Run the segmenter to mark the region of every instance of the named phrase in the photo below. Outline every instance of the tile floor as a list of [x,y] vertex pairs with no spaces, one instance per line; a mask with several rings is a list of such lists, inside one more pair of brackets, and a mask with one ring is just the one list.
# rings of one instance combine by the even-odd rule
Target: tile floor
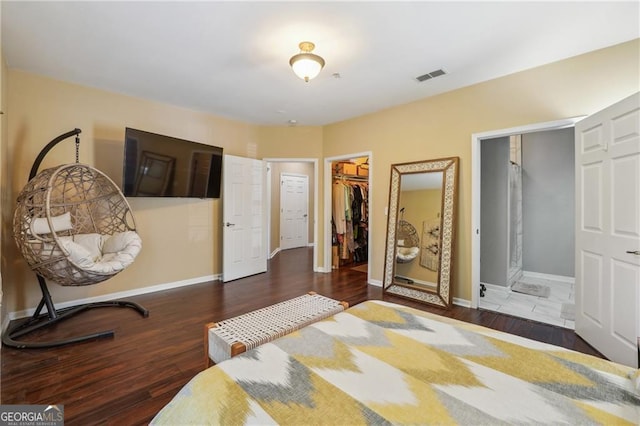
[[575,322],[561,317],[562,303],[574,303],[575,296],[573,283],[551,279],[529,276],[525,275],[519,280],[526,283],[548,285],[551,289],[550,296],[547,298],[528,295],[514,292],[509,289],[493,285],[486,285],[485,296],[480,298],[479,309],[495,311],[562,327],[575,330]]

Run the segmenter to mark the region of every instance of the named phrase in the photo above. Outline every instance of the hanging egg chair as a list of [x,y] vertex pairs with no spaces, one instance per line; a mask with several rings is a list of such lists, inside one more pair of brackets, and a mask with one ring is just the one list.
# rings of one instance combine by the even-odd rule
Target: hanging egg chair
[[[13,222],[14,237],[19,250],[30,267],[37,275],[43,296],[33,316],[15,327],[9,328],[2,336],[3,342],[9,346],[21,348],[34,347],[53,347],[100,337],[113,336],[114,332],[109,331],[53,342],[21,342],[14,339],[88,309],[96,307],[132,307],[144,316],[148,316],[148,311],[139,305],[129,301],[113,301],[97,302],[56,310],[47,288],[45,278],[63,286],[81,286],[97,284],[119,273],[131,264],[141,250],[142,242],[136,231],[135,221],[126,198],[112,180],[102,172],[90,166],[78,163],[79,128],[55,138],[45,147],[34,162],[27,184],[19,194]],[[50,168],[37,173],[37,169],[45,155],[55,144],[74,135],[76,136],[76,163]],[[47,314],[40,313],[46,305]]]
[[18,197],[14,218],[14,235],[19,249],[32,270],[43,277],[64,286],[79,286],[95,284],[110,278],[131,264],[141,249],[141,239],[135,231],[135,222],[126,199],[112,181],[104,174],[91,166],[80,164],[69,164],[42,171],[26,185]]
[[419,242],[419,237],[415,228],[412,224],[402,219],[398,221],[397,237],[396,262],[399,263],[408,263],[414,260],[418,255],[420,251]]

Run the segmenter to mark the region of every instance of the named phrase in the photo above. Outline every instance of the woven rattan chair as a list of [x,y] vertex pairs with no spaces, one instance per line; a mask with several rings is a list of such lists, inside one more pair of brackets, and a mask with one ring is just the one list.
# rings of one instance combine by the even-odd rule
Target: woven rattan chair
[[[26,262],[37,275],[43,295],[34,315],[28,320],[8,329],[2,337],[4,343],[13,347],[52,347],[100,337],[114,336],[113,330],[54,342],[22,342],[15,340],[19,337],[78,313],[94,307],[128,307],[136,309],[144,316],[148,316],[148,311],[137,304],[126,301],[109,301],[92,303],[56,310],[47,288],[45,278],[64,286],[80,286],[97,284],[119,273],[132,263],[141,249],[141,241],[136,231],[135,221],[127,200],[112,180],[103,173],[88,165],[78,164],[78,149],[76,149],[76,163],[63,165],[37,172],[39,165],[46,154],[54,145],[75,134],[78,148],[80,129],[75,129],[51,141],[39,155],[31,170],[28,183],[18,196],[13,225],[15,241]],[[40,314],[45,305],[48,313]]]
[[417,257],[420,251],[419,242],[420,244],[419,237],[415,228],[412,224],[404,220],[398,220],[397,236],[398,246],[396,252],[396,263],[408,263]]

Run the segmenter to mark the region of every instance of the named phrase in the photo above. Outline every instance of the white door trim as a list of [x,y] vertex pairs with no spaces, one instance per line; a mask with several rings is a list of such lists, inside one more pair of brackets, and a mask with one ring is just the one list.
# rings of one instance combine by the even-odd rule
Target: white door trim
[[480,228],[480,211],[481,205],[480,201],[481,157],[480,144],[482,140],[510,136],[516,134],[523,134],[542,131],[555,130],[574,126],[579,121],[585,117],[583,116],[566,119],[520,126],[515,127],[471,134],[471,149],[472,153],[471,166],[472,214],[471,221],[472,243],[471,245],[472,267],[471,308],[477,309],[479,304],[480,278],[480,243],[481,239]]
[[[313,247],[313,272],[325,272],[320,268],[318,268],[317,251],[319,234],[318,229],[319,224],[318,219],[318,203],[319,199],[318,182],[319,184],[318,162],[318,158],[273,158],[267,157],[263,159],[267,164],[277,162],[293,162],[312,163],[314,171],[314,179],[313,192],[314,206]],[[271,210],[271,187],[267,186],[267,209],[269,213]],[[268,219],[269,237],[270,238],[270,215]],[[267,252],[269,249],[270,240],[268,240],[267,247]],[[270,258],[270,253],[268,253],[268,258]]]
[[[331,223],[332,213],[332,173],[331,166],[332,162],[347,160],[362,157],[368,157],[369,170],[368,181],[368,218],[369,224],[374,223],[375,212],[373,198],[373,173],[370,173],[373,169],[373,155],[371,151],[364,151],[366,152],[354,153],[331,157],[325,157],[324,162],[324,263],[324,267],[319,271],[327,273],[332,271],[331,265],[332,263],[331,245],[332,229]],[[374,251],[372,245],[373,226],[369,226],[368,241],[367,240],[369,260],[371,258],[371,254],[376,252]],[[371,261],[369,261],[367,275],[369,283],[371,283]]]
[[265,206],[266,210],[267,224],[266,231],[267,237],[266,252],[267,260],[269,260],[279,251],[279,247],[272,254],[270,250],[271,236],[271,203],[272,187],[271,183],[272,175],[271,164],[267,160],[263,160],[266,162],[266,175],[265,179],[266,193],[266,201]]

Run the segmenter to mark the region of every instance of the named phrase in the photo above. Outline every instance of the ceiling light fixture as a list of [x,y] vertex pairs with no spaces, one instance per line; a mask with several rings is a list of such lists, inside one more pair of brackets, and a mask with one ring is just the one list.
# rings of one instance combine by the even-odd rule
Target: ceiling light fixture
[[315,54],[311,53],[315,47],[314,43],[306,41],[300,43],[299,46],[301,52],[291,57],[289,62],[295,74],[306,82],[307,82],[316,77],[324,66],[325,62],[323,58]]

